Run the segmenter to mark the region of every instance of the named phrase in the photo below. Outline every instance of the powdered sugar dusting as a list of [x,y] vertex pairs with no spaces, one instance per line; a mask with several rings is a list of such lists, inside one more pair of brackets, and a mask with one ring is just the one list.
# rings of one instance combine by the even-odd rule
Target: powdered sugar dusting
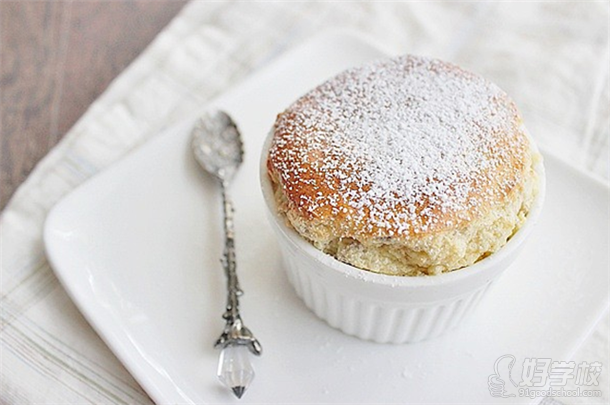
[[310,218],[327,218],[353,233],[352,238],[364,234],[381,237],[423,232],[457,225],[483,209],[486,201],[499,198],[518,181],[520,167],[514,164],[523,148],[514,147],[525,143],[524,136],[517,130],[519,118],[513,103],[501,89],[486,80],[441,61],[409,56],[405,56],[349,70],[324,83],[298,100],[278,117],[274,131],[274,138],[270,151],[270,168],[276,172],[288,198],[298,211]]

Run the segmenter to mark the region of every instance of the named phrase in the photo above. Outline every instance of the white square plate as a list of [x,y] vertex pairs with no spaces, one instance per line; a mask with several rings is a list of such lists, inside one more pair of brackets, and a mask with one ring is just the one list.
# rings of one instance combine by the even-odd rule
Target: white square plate
[[[278,249],[265,216],[258,178],[259,151],[276,114],[304,92],[347,67],[385,56],[376,46],[356,37],[343,34],[324,35],[286,54],[213,103],[232,114],[244,136],[246,159],[231,188],[236,206],[238,271],[246,293],[242,300],[243,319],[264,345],[264,355],[256,362],[257,376],[240,403],[395,403],[416,402],[475,403],[501,401],[491,397],[486,383],[497,358],[508,353],[519,359],[526,357],[547,357],[567,361],[608,306],[608,188],[549,155],[545,157],[548,180],[546,205],[539,224],[518,261],[509,269],[472,318],[462,327],[436,340],[408,345],[383,345],[358,340],[334,330],[309,312],[292,290],[281,267]],[[221,253],[221,226],[219,196],[211,179],[201,172],[191,155],[188,142],[192,119],[168,130],[63,199],[50,213],[45,227],[45,243],[49,259],[64,287],[95,329],[158,404],[238,402],[215,378],[218,352],[211,347],[223,328],[224,276],[218,261]],[[512,402],[529,402],[528,398],[515,398]]]

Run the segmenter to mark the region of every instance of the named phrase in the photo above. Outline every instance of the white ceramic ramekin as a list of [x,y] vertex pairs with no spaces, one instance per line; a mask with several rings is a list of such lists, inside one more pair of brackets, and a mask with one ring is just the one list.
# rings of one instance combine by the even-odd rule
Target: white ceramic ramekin
[[346,333],[364,339],[382,343],[397,343],[414,342],[435,337],[456,326],[472,311],[491,286],[518,255],[540,214],[545,194],[545,175],[542,161],[535,167],[540,179],[539,192],[525,223],[519,231],[497,252],[471,266],[455,271],[434,276],[408,277],[385,275],[362,270],[341,262],[318,250],[291,228],[278,216],[271,186],[266,169],[266,161],[270,140],[270,136],[265,143],[262,154],[260,175],[263,194],[267,206],[270,222],[277,236],[288,277],[298,295],[317,316]]

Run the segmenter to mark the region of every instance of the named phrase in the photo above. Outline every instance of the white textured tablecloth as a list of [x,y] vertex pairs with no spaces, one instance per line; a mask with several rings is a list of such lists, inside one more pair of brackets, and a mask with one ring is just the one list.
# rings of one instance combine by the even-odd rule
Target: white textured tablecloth
[[[327,28],[354,28],[400,53],[412,53],[447,59],[492,79],[514,97],[534,138],[548,150],[601,177],[609,179],[609,3],[508,3],[504,2],[416,3],[193,3],[189,4],[146,50],[91,107],[52,152],[36,168],[14,196],[0,217],[1,288],[0,361],[0,404],[56,403],[112,403],[143,404],[151,401],[86,322],[57,281],[45,259],[41,237],[44,218],[53,204],[76,186],[125,155],[170,124],[202,108],[207,101],[288,48]],[[600,361],[605,365],[601,379],[604,398],[561,399],[564,403],[608,402],[609,322],[606,316],[579,352],[574,360]]]

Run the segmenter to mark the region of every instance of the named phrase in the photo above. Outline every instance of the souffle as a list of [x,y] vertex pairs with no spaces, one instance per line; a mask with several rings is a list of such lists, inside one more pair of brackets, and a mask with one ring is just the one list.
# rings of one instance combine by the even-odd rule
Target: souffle
[[436,275],[469,266],[499,250],[524,222],[538,191],[538,181],[534,166],[541,157],[533,149],[514,102],[504,91],[484,78],[442,61],[413,56],[403,56],[344,71],[301,97],[277,117],[267,160],[267,171],[272,184],[278,214],[303,237],[317,248],[341,261],[364,270],[398,276]]

